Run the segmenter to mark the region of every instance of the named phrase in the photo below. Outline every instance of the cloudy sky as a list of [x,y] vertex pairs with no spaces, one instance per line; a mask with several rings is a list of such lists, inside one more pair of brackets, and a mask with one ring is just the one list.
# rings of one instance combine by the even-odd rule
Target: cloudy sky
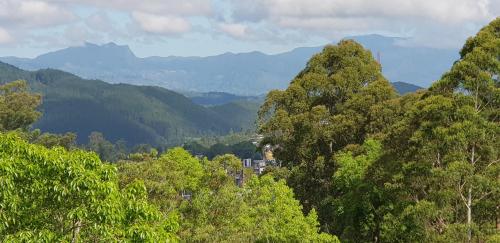
[[81,45],[85,42],[102,43],[112,42],[129,45],[138,56],[164,56],[175,55],[186,56],[195,55],[205,56],[228,52],[244,52],[256,50],[271,53],[286,51],[299,46],[316,46],[334,41],[346,36],[376,33],[389,36],[409,37],[407,41],[400,44],[414,46],[429,46],[441,48],[459,48],[467,37],[474,34],[483,26],[500,14],[500,0],[0,0],[0,56],[10,56],[33,57],[45,52],[71,46]]

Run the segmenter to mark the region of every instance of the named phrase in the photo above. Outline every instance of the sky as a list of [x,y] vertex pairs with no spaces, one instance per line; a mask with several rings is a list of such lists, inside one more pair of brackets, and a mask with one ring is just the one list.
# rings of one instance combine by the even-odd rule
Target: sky
[[469,36],[473,35],[483,26],[500,15],[500,0],[0,0],[0,56],[34,57],[47,52],[71,46],[78,46],[88,42],[100,44],[112,42],[122,45],[129,45],[137,56],[207,56],[230,52],[238,52],[261,51],[267,53],[277,53],[303,46],[317,46],[333,42],[347,36],[370,34],[378,34],[389,36],[406,37],[401,45],[443,48],[459,48]]

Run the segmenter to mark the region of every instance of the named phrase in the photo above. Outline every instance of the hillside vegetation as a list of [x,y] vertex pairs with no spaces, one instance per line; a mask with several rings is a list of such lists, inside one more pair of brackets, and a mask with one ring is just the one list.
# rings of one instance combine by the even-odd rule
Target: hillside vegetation
[[87,80],[62,71],[47,69],[32,72],[22,70],[4,63],[0,63],[0,84],[20,79],[27,80],[30,86],[34,92],[40,92],[43,96],[41,110],[44,116],[33,126],[44,131],[56,133],[76,132],[80,143],[86,142],[88,137],[92,131],[98,131],[104,133],[107,138],[112,141],[123,139],[131,145],[142,143],[158,145],[178,144],[188,137],[197,137],[207,135],[221,135],[232,131],[236,132],[251,129],[254,123],[258,104],[248,103],[234,103],[224,104],[222,108],[215,106],[208,108],[196,104],[182,95],[159,87],[141,86],[136,86],[124,84],[110,84],[97,80]]

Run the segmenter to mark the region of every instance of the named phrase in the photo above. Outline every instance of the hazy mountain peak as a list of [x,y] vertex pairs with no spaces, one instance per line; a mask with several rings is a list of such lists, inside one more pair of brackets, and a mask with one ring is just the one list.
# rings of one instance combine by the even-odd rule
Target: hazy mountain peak
[[135,54],[133,53],[128,45],[119,45],[114,42],[111,42],[99,45],[100,44],[96,44],[89,42],[85,42],[85,45],[82,47],[69,47],[72,48],[84,49],[90,51],[108,51],[121,52],[124,54],[135,56]]
[[[114,83],[125,83],[160,86],[174,90],[200,92],[219,91],[243,95],[255,95],[265,93],[273,89],[285,89],[292,78],[304,67],[311,56],[320,51],[324,46],[297,48],[288,52],[277,54],[267,54],[260,52],[233,53],[229,52],[219,55],[204,57],[159,57],[137,58],[127,45],[119,45],[113,42],[102,44],[95,44],[87,42],[84,46],[72,47],[45,54],[33,59],[9,58],[0,58],[0,60],[26,69],[33,70],[50,67],[70,72],[86,78],[99,79]],[[409,48],[396,44],[402,37],[387,37],[375,34],[347,37],[355,40],[372,51],[374,57],[380,57],[384,75],[392,82],[402,81],[425,87],[442,75],[458,57],[458,50],[444,50],[424,47],[414,48]]]
[[119,66],[124,66],[126,67],[134,64],[137,58],[127,45],[118,45],[112,42],[100,45],[89,42],[85,42],[83,46],[74,46],[41,55],[34,59],[35,66],[42,68],[48,67],[61,69],[79,74],[83,74],[77,70],[87,67],[92,68],[100,67],[101,68],[107,68]]
[[[113,42],[109,42],[109,43],[104,44],[101,46],[108,47],[114,47],[119,46],[117,44]],[[125,44],[124,46],[126,46]]]
[[98,47],[98,45],[97,44],[85,41],[83,46],[86,47]]

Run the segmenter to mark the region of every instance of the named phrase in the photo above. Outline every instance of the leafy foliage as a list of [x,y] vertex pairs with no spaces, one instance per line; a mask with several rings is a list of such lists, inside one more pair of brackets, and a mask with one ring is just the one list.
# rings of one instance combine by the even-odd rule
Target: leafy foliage
[[395,97],[396,93],[389,83],[381,74],[380,66],[373,58],[370,52],[352,40],[343,40],[336,46],[328,46],[320,53],[311,58],[304,70],[300,72],[285,91],[272,91],[268,96],[259,114],[261,121],[260,130],[265,136],[263,143],[269,143],[277,148],[275,156],[291,169],[292,174],[288,181],[298,195],[306,209],[317,208],[324,222],[332,210],[325,197],[332,191],[333,185],[331,178],[337,166],[335,159],[335,153],[350,144],[360,144],[369,136],[382,132],[387,125],[384,120],[377,117],[375,112],[378,105]]
[[326,47],[323,52],[313,57],[285,91],[274,91],[269,94],[260,112],[260,130],[265,136],[264,142],[277,147],[275,156],[286,165],[288,172],[276,170],[287,179],[306,208],[317,208],[323,231],[336,233],[345,242],[480,242],[498,240],[500,191],[499,140],[500,83],[500,21],[498,17],[467,42],[461,52],[461,57],[446,74],[429,89],[398,97],[390,90],[370,54],[352,41],[342,41],[336,46]]
[[[500,19],[496,19],[480,31],[477,36],[468,40],[461,52],[461,57],[442,78],[431,87],[429,92],[421,96],[389,133],[387,144],[390,149],[388,153],[399,166],[388,171],[394,175],[386,182],[397,195],[395,203],[399,207],[394,211],[398,216],[387,217],[384,223],[388,240],[412,241],[423,238],[429,241],[472,241],[474,237],[478,242],[495,233],[498,221],[498,202],[500,198],[500,191],[499,140],[500,130],[498,113],[500,109],[500,93],[498,77],[500,73]],[[415,225],[413,230],[394,231],[395,222],[404,226]]]
[[313,210],[305,217],[302,212],[302,206],[294,197],[292,190],[286,185],[285,181],[276,182],[269,176],[258,178],[248,173],[243,173],[243,177],[248,181],[240,188],[236,183],[236,179],[241,177],[242,165],[240,160],[233,155],[217,156],[211,161],[205,159],[199,160],[193,157],[182,148],[175,148],[168,151],[157,159],[152,159],[137,163],[123,162],[119,163],[121,184],[125,185],[139,178],[143,179],[153,202],[161,208],[163,212],[174,215],[180,214],[182,220],[179,234],[181,238],[195,241],[214,242],[243,242],[248,241],[269,242],[336,242],[336,238],[330,235],[318,233],[317,213]]
[[42,115],[35,109],[41,104],[41,96],[37,94],[33,94],[28,91],[28,87],[26,81],[18,80],[2,85],[0,84],[0,131],[7,131],[19,129],[26,129]]
[[19,138],[15,133],[0,134],[0,184],[2,189],[0,196],[0,241],[7,241],[104,241],[160,241],[176,239],[177,221],[173,218],[167,219],[153,206],[148,203],[146,189],[141,182],[135,181],[122,190],[118,188],[116,170],[113,166],[102,164],[95,154],[78,150],[68,151],[59,147],[48,149],[39,145],[31,145]]
[[229,154],[233,154],[240,158],[246,158],[261,159],[262,155],[259,153],[256,145],[249,141],[245,141],[234,144],[230,145],[226,145],[221,143],[217,143],[209,147],[210,148],[205,147],[197,142],[192,142],[184,144],[183,148],[196,155],[201,155],[206,156],[209,160],[219,155]]

